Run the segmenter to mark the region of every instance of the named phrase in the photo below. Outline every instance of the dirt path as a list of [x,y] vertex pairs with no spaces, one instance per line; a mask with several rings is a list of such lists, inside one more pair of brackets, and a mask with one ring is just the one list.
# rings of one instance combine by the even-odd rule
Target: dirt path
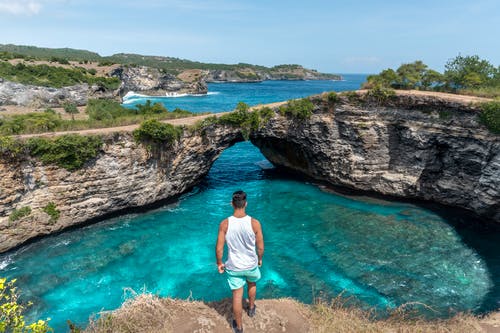
[[[113,127],[97,128],[91,129],[70,131],[50,132],[34,134],[27,134],[15,136],[17,138],[23,139],[33,137],[51,137],[70,134],[91,135],[106,134],[118,132],[130,132],[138,128],[140,124],[134,124],[132,125],[121,126]],[[182,125],[188,126],[193,125],[198,121],[213,116],[219,117],[227,112],[224,113],[210,114],[190,117],[173,119],[163,120],[161,122],[179,126]]]
[[[411,90],[396,90],[396,94],[399,96],[422,96],[439,98],[447,100],[451,102],[457,102],[466,104],[490,101],[491,99],[479,97],[446,93]],[[91,129],[70,131],[52,132],[36,134],[28,134],[16,136],[18,138],[28,138],[38,136],[43,136],[48,137],[69,134],[94,135],[99,134],[107,134],[117,132],[130,132],[139,127],[139,123],[132,125]],[[219,117],[230,112],[222,112],[220,113],[209,114],[182,118],[163,120],[162,122],[174,125],[182,125],[189,126],[194,124],[198,121],[211,116]],[[8,106],[4,114],[21,114],[35,111],[28,108]],[[288,102],[286,101],[285,101],[266,104],[261,104],[251,107],[250,110],[254,110],[263,107],[275,108]],[[367,90],[360,90],[357,92],[365,93]],[[83,114],[83,108],[80,113]]]
[[[98,128],[82,130],[68,131],[50,132],[34,134],[29,134],[19,135],[15,137],[21,139],[33,137],[50,137],[70,134],[91,135],[106,134],[118,132],[130,132],[138,128],[140,124],[112,127]],[[219,113],[207,114],[196,116],[182,118],[163,120],[161,122],[170,124],[178,126],[182,125],[187,126],[193,125],[197,122],[206,118],[213,116],[219,117],[230,112],[221,112]],[[254,110],[265,106],[274,108],[287,102],[277,102],[268,104],[254,106],[249,110]]]

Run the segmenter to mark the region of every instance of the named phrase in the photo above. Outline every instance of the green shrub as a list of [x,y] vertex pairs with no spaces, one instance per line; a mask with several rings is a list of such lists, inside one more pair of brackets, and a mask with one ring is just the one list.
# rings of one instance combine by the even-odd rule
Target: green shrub
[[13,65],[8,62],[0,62],[0,77],[7,80],[27,84],[60,88],[61,87],[85,83],[91,85],[95,84],[103,87],[107,89],[117,89],[121,82],[117,77],[99,77],[84,73],[79,69],[67,68],[42,64],[43,65],[27,65],[20,63]]
[[326,97],[328,104],[333,106],[334,105],[338,102],[340,98],[339,97],[336,92],[329,92]]
[[28,132],[33,133],[40,133],[55,130],[63,122],[58,114],[47,112],[43,112],[41,113],[31,113],[19,115],[8,116],[2,120],[0,120],[0,135],[15,135]]
[[68,60],[63,58],[55,57],[51,57],[50,60],[50,62],[56,62],[60,64],[64,64],[68,65],[70,64]]
[[5,157],[11,158],[15,158],[21,154],[24,150],[24,145],[18,140],[16,140],[9,136],[0,136],[0,156]]
[[149,143],[154,143],[158,144],[165,143],[172,144],[174,141],[179,139],[182,134],[183,130],[181,127],[174,126],[170,124],[162,123],[155,119],[150,119],[141,123],[140,127],[133,132],[134,137],[136,141],[140,142]]
[[71,103],[65,103],[63,106],[65,112],[70,114],[74,114],[79,113],[78,109],[76,105],[77,104]]
[[480,121],[494,134],[500,134],[500,101],[492,101],[490,102],[486,102],[481,104],[481,111],[479,117]]
[[50,216],[50,220],[49,221],[50,223],[54,223],[58,220],[60,216],[60,212],[57,208],[55,204],[53,202],[49,202],[42,210]]
[[79,112],[79,111],[76,105],[77,104],[71,103],[65,103],[63,106],[65,112],[69,114],[71,114],[72,120],[74,120],[74,114],[80,113]]
[[16,281],[15,279],[9,281],[5,278],[0,278],[0,332],[29,333],[41,333],[54,332],[48,325],[48,321],[51,319],[43,320],[39,320],[30,324],[27,324],[24,318],[23,312],[26,310],[27,306],[31,306],[32,302],[29,302],[25,305],[18,301],[19,295],[17,289],[14,285]]
[[175,108],[171,113],[175,115],[177,117],[187,117],[192,116],[195,114],[191,112],[190,111],[181,109],[179,108]]
[[24,206],[24,207],[17,209],[13,210],[9,217],[9,221],[12,222],[16,221],[31,214],[31,207],[27,206]]
[[58,113],[54,110],[55,109],[49,108],[46,109],[42,112],[50,114],[54,114],[54,115]]
[[96,69],[92,68],[90,69],[88,69],[87,72],[92,75],[96,75],[97,73]]
[[306,119],[310,118],[313,113],[314,108],[314,104],[307,98],[296,100],[291,100],[285,105],[280,106],[279,110],[282,115],[289,115],[296,118],[301,119]]
[[353,104],[359,104],[361,101],[362,103],[362,96],[360,96],[357,92],[353,91],[346,91],[348,92],[343,92],[342,95],[346,96],[349,102]]
[[190,131],[191,132],[195,132],[204,130],[205,128],[214,124],[217,124],[219,120],[218,119],[216,116],[212,116],[199,120],[194,124],[193,125],[188,127],[188,128]]
[[385,104],[395,98],[396,96],[395,90],[391,88],[387,88],[380,85],[375,85],[371,90],[370,88],[366,94],[368,101],[373,101],[377,103],[378,104]]
[[89,99],[86,108],[86,112],[89,116],[90,119],[96,120],[101,121],[99,120],[113,119],[130,114],[132,111],[120,105],[117,101],[108,99]]
[[248,121],[250,112],[249,111],[249,107],[246,103],[242,102],[239,102],[235,109],[235,111],[230,113],[225,114],[219,118],[218,123],[223,124],[235,126],[243,126],[244,123]]
[[39,157],[44,164],[55,164],[68,170],[71,171],[81,168],[88,161],[94,158],[98,155],[103,142],[99,136],[85,136],[74,134],[63,135],[53,139],[39,137],[29,139],[26,144],[30,153],[34,156]]
[[156,114],[165,113],[169,111],[164,107],[164,105],[158,102],[151,104],[151,100],[147,100],[145,104],[140,104],[136,105],[137,113],[140,114]]
[[263,107],[258,110],[254,112],[258,112],[260,117],[262,118],[262,122],[265,123],[267,123],[274,115],[274,111],[269,107]]

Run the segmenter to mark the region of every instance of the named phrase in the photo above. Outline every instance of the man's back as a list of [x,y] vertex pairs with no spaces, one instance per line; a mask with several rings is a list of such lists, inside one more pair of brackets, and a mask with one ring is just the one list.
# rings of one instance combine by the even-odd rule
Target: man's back
[[226,263],[227,270],[239,271],[251,269],[257,266],[258,262],[258,258],[255,249],[256,236],[252,226],[252,218],[247,215],[240,218],[231,215],[228,219],[228,228],[225,237],[226,243],[228,247],[228,259]]

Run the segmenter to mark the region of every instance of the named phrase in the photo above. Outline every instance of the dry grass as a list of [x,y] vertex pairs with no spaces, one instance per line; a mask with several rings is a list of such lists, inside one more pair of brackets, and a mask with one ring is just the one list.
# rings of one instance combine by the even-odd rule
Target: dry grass
[[[411,333],[418,332],[451,332],[455,333],[496,332],[500,324],[499,313],[495,313],[485,319],[468,314],[459,314],[452,318],[431,321],[408,316],[410,305],[400,307],[385,319],[375,319],[373,313],[345,305],[345,299],[339,297],[329,302],[319,302],[313,305],[306,305],[290,299],[258,300],[258,314],[253,318],[243,317],[243,323],[246,333],[259,332],[312,332],[316,333],[385,332]],[[198,301],[165,299],[148,294],[142,294],[127,301],[116,311],[101,313],[99,319],[92,318],[85,332],[89,333],[176,332],[211,332],[218,333],[231,332],[229,324],[232,318],[230,299],[207,303]]]
[[410,316],[406,306],[404,305],[393,311],[391,315],[385,319],[375,319],[372,312],[353,307],[346,306],[344,300],[339,297],[329,303],[321,302],[311,306],[312,318],[312,332],[318,333],[337,332],[341,333],[362,332],[382,332],[415,333],[413,332],[460,333],[485,332],[480,325],[480,318],[467,314],[462,313],[448,319],[427,320],[413,316]]
[[134,298],[127,300],[120,308],[114,311],[104,312],[100,313],[99,318],[91,318],[90,323],[84,332],[93,333],[111,333],[115,332],[130,333],[143,332],[154,333],[172,332],[170,324],[172,318],[172,314],[164,304],[166,302],[176,302],[175,300],[165,299],[164,300],[150,294],[142,294]]

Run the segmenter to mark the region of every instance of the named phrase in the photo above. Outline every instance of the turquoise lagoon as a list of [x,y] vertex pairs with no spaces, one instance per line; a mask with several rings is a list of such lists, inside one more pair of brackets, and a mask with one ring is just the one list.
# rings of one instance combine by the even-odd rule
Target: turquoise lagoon
[[[145,291],[167,296],[211,301],[231,296],[224,277],[218,274],[214,261],[214,245],[220,220],[231,214],[230,197],[233,191],[244,188],[249,194],[248,213],[262,221],[266,244],[262,278],[258,286],[258,297],[292,297],[309,304],[316,297],[329,298],[341,293],[362,307],[374,307],[382,314],[387,310],[408,302],[423,302],[434,309],[421,309],[425,315],[445,317],[457,311],[483,312],[500,307],[500,259],[498,254],[499,231],[467,226],[479,222],[453,209],[408,202],[390,201],[368,197],[339,195],[276,169],[248,141],[226,149],[201,184],[175,201],[148,212],[126,215],[46,238],[0,256],[0,276],[16,278],[24,299],[34,301],[29,318],[52,317],[51,325],[59,332],[67,331],[66,319],[83,325],[91,314],[119,307],[124,300],[137,292]],[[299,97],[327,90],[356,89],[364,76],[346,76],[346,81],[266,82],[259,84],[211,84],[209,88],[214,94],[204,97],[160,98],[170,109],[179,107],[201,112],[209,110],[229,111],[240,99],[252,105]]]

